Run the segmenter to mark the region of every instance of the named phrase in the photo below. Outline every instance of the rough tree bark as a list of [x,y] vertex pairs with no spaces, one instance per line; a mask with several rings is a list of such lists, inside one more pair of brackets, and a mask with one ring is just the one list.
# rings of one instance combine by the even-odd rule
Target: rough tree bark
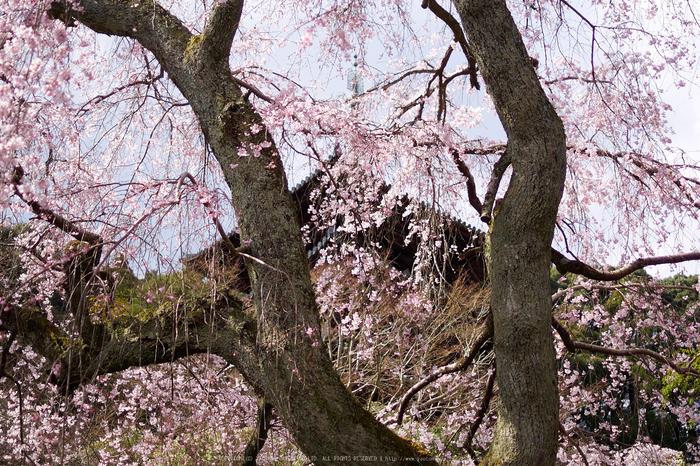
[[[231,191],[243,243],[249,245],[246,252],[260,260],[247,262],[256,308],[258,326],[255,347],[260,373],[265,377],[264,396],[274,407],[301,450],[317,464],[371,464],[358,456],[393,457],[405,464],[418,464],[420,455],[412,445],[381,424],[359,404],[341,382],[322,346],[314,343],[320,337],[317,307],[295,207],[288,189],[286,177],[274,143],[254,109],[233,77],[229,65],[229,50],[239,22],[244,1],[234,0],[216,4],[202,35],[195,36],[173,15],[152,1],[78,0],[73,8],[67,3],[53,6],[54,15],[66,21],[76,20],[99,33],[133,38],[150,51],[191,105],[206,139],[222,168]],[[252,156],[256,147],[264,147],[258,156]],[[257,123],[262,131],[254,132],[250,128]],[[434,463],[424,456],[419,464]],[[349,457],[349,461],[334,460],[339,456]],[[243,376],[254,378],[242,367]],[[241,150],[250,156],[240,157]]]
[[248,382],[260,393],[265,383],[254,353],[255,330],[254,321],[242,311],[240,300],[224,298],[213,304],[216,309],[216,313],[211,313],[212,303],[206,302],[166,315],[159,315],[147,321],[137,317],[122,317],[115,322],[90,324],[90,328],[81,336],[69,338],[57,323],[49,321],[46,316],[30,307],[15,309],[5,317],[4,326],[17,335],[52,364],[57,363],[60,367],[55,382],[61,388],[70,391],[102,374],[112,373],[147,364],[166,363],[186,356],[205,353],[218,355],[248,374]]
[[494,321],[494,343],[499,391],[498,418],[494,441],[483,465],[555,465],[559,427],[558,414],[557,372],[551,325],[551,299],[549,291],[549,273],[554,225],[566,175],[566,146],[563,125],[541,87],[512,16],[503,0],[453,0],[461,18],[465,33],[474,50],[479,68],[508,137],[506,160],[512,167],[512,175],[504,200],[493,215],[490,234],[489,269],[492,293],[491,301]]

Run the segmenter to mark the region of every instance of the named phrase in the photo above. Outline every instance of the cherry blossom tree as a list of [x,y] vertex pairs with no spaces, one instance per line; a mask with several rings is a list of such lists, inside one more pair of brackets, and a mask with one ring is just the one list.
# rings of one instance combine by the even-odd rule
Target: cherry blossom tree
[[[135,369],[120,380],[109,374],[200,354],[200,365],[170,371],[194,395],[180,404],[201,425],[207,424],[196,400],[231,404],[209,420],[211,427],[235,415],[252,423],[251,393],[214,379],[232,365],[259,399],[257,433],[244,451],[253,461],[265,443],[272,409],[299,450],[314,464],[366,464],[381,457],[416,465],[454,452],[419,424],[419,408],[402,424],[411,402],[426,391],[430,400],[469,396],[457,386],[484,393],[463,415],[446,420],[445,432],[482,464],[553,464],[558,459],[587,464],[625,455],[602,443],[583,444],[580,428],[594,413],[606,418],[618,403],[635,405],[636,435],[644,443],[643,410],[667,409],[692,431],[692,377],[697,377],[697,305],[673,313],[661,294],[682,286],[697,299],[698,285],[615,283],[648,266],[697,260],[698,166],[692,157],[672,147],[662,84],[691,85],[695,66],[693,41],[700,27],[691,3],[673,2],[573,4],[567,1],[507,3],[480,0],[424,1],[420,8],[407,2],[271,2],[255,5],[233,0],[198,2],[12,0],[0,18],[0,202],[5,210],[6,235],[16,252],[2,259],[22,273],[3,273],[1,374],[13,413],[11,458],[33,463],[80,462],[83,450],[31,448],[24,434],[60,428],[63,436],[90,427],[65,413],[108,404],[107,390],[128,395],[118,421],[105,421],[100,460],[138,464],[137,456],[181,454],[152,446],[157,440],[192,449],[197,437],[176,433],[179,413],[155,407],[167,384],[162,374]],[[449,251],[444,220],[420,214],[419,203],[483,223],[491,305],[474,305],[473,321],[447,320],[450,301],[483,302],[444,280],[439,269]],[[312,277],[288,177],[303,164],[323,171],[328,183],[310,214],[316,228],[331,228],[356,242],[331,241]],[[381,227],[398,207],[411,219],[410,233],[421,245],[409,277],[387,271],[369,231]],[[401,381],[393,400],[372,411],[373,396],[348,390],[377,359],[378,334],[390,336],[390,371]],[[182,270],[180,258],[216,237],[227,238],[226,229],[237,231],[238,244],[225,240],[231,263],[205,279]],[[429,356],[416,363],[416,347],[426,354],[445,343],[427,324],[449,327],[453,321],[473,332],[451,363]],[[369,89],[350,98],[329,95],[325,85],[343,72],[356,52]],[[503,140],[471,137],[493,109],[505,132]],[[614,382],[586,413],[578,409],[595,395],[586,373]],[[234,263],[245,265],[252,298],[235,293]],[[595,427],[614,443],[619,426],[609,420]],[[552,263],[567,286],[551,296]],[[579,351],[609,358],[571,365]],[[154,427],[134,440],[122,425]],[[369,59],[380,44],[385,65],[377,70]],[[659,449],[641,446],[627,455],[662,455]],[[56,398],[63,418],[40,400]],[[403,381],[408,361],[419,379]],[[346,353],[334,336],[356,346]],[[589,343],[580,328],[596,329]],[[45,406],[28,417],[24,406]],[[344,272],[356,288],[337,281]],[[497,417],[489,408],[497,391]],[[42,388],[25,395],[27,384]],[[606,269],[610,261],[628,265]]]

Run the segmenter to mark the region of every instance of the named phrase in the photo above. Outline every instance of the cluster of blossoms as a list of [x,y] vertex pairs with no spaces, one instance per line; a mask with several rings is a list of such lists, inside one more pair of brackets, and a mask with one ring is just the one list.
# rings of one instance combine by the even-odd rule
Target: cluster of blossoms
[[2,403],[5,414],[1,427],[4,434],[0,443],[0,459],[6,464],[20,464],[27,461],[37,464],[70,464],[83,463],[121,466],[148,464],[201,464],[202,458],[209,458],[209,464],[228,464],[242,455],[255,421],[255,403],[248,389],[224,362],[215,356],[189,358],[172,364],[131,369],[121,373],[99,378],[92,383],[84,385],[68,396],[57,391],[43,371],[45,362],[29,348],[14,346],[10,353],[21,351],[22,355],[15,369],[15,375],[23,381],[21,409],[17,390],[8,389]]

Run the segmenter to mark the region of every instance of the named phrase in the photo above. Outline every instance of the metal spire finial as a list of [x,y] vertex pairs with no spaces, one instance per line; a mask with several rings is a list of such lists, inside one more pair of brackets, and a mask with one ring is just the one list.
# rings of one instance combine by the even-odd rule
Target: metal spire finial
[[364,87],[362,79],[357,69],[358,65],[357,60],[357,55],[354,55],[355,61],[353,65],[353,69],[349,71],[347,79],[347,87],[352,93],[350,98],[355,98],[364,91]]

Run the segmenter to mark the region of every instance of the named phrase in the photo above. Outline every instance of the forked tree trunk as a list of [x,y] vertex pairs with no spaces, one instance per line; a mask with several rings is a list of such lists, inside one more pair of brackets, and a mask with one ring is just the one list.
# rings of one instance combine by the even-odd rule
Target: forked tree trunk
[[323,347],[319,330],[318,312],[296,208],[288,188],[285,173],[274,143],[261,118],[243,94],[229,67],[229,53],[242,11],[242,0],[215,2],[211,16],[201,36],[193,36],[175,16],[151,1],[77,0],[79,8],[71,12],[76,19],[97,32],[134,38],[150,50],[190,104],[231,188],[233,203],[246,252],[256,259],[246,261],[256,306],[258,328],[255,350],[263,379],[265,399],[272,404],[299,447],[316,464],[378,464],[381,459],[398,464],[436,464],[431,459],[418,453],[409,441],[401,438],[379,422],[363,408],[342,383]]
[[[240,19],[242,0],[218,1],[201,36],[193,36],[177,18],[151,1],[77,0],[78,9],[58,15],[68,22],[73,17],[99,33],[131,37],[150,50],[189,102],[229,184],[243,242],[251,244],[246,252],[258,259],[247,262],[257,310],[258,329],[255,351],[266,399],[272,403],[301,449],[317,464],[378,464],[382,457],[404,464],[418,463],[414,446],[377,422],[345,389],[318,341],[318,314],[296,213],[276,146],[228,68],[229,50]],[[508,153],[514,172],[503,204],[492,223],[490,268],[500,400],[496,435],[485,464],[553,465],[557,447],[558,417],[557,378],[550,322],[549,281],[550,243],[565,176],[565,138],[562,124],[542,90],[504,0],[454,0],[484,79],[508,136]]]
[[558,412],[557,373],[551,325],[551,300],[549,289],[550,252],[554,226],[566,175],[566,146],[563,125],[541,87],[516,26],[503,0],[454,0],[466,34],[475,52],[479,68],[508,137],[507,154],[512,167],[512,176],[503,202],[491,221],[489,270],[492,294],[491,300],[494,320],[494,343],[499,391],[498,418],[494,440],[483,465],[554,466],[558,442]]

